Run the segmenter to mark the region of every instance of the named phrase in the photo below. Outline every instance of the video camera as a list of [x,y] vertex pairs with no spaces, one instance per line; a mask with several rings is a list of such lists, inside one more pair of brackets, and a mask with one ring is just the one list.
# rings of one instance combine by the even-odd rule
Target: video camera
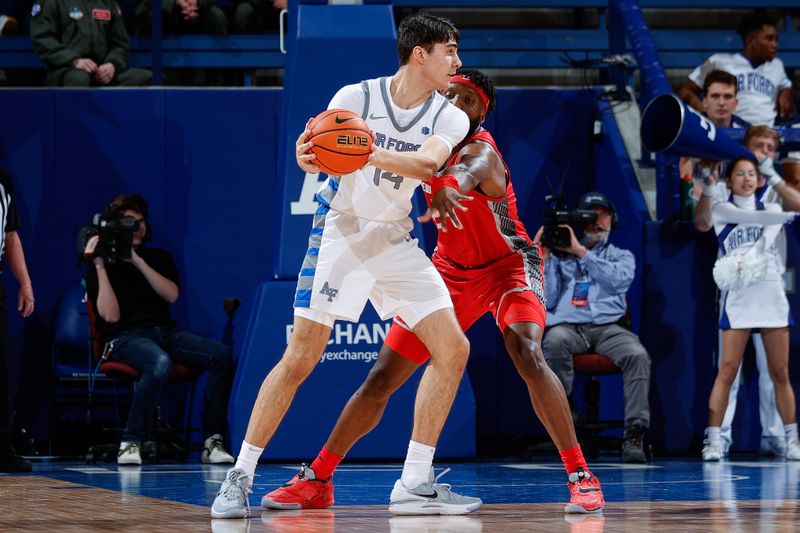
[[129,259],[131,255],[133,236],[140,227],[140,223],[132,217],[127,216],[117,219],[108,219],[99,213],[94,215],[89,223],[79,229],[77,240],[77,250],[79,258],[83,258],[88,240],[95,235],[99,235],[99,241],[95,249],[94,255],[110,262]]
[[562,197],[555,195],[549,195],[545,197],[544,222],[544,228],[541,238],[541,244],[553,250],[560,248],[569,248],[571,239],[569,230],[560,225],[573,225],[582,226],[594,222],[598,216],[592,209],[569,209]]

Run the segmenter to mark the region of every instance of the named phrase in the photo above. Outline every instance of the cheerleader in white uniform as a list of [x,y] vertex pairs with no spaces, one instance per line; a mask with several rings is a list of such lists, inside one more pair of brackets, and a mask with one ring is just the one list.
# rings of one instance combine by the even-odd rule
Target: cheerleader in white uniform
[[728,201],[715,203],[712,209],[714,226],[723,257],[715,264],[714,277],[723,292],[720,327],[723,331],[722,358],[709,401],[709,421],[703,451],[703,459],[707,461],[719,460],[724,454],[719,432],[727,405],[729,390],[738,370],[751,330],[759,327],[765,345],[770,375],[774,384],[777,408],[784,423],[787,446],[786,458],[790,460],[800,460],[794,394],[789,379],[788,364],[790,312],[781,277],[781,262],[775,242],[783,224],[790,222],[798,215],[794,212],[784,212],[778,203],[763,203],[757,200],[755,194],[758,183],[758,172],[754,163],[748,159],[741,158],[734,161],[727,168],[725,178],[732,193]]

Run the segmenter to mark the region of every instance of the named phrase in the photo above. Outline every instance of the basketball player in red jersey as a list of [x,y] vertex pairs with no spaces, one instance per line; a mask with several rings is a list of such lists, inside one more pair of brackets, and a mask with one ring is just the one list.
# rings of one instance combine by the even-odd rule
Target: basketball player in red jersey
[[[451,82],[445,96],[470,117],[470,133],[453,151],[445,169],[423,186],[431,208],[421,221],[434,218],[440,231],[433,262],[448,287],[460,325],[465,331],[486,312],[491,312],[503,334],[506,347],[518,371],[526,383],[533,407],[558,448],[567,472],[571,497],[565,508],[566,513],[591,513],[603,510],[604,498],[598,479],[590,472],[576,438],[571,414],[563,387],[544,359],[540,346],[546,315],[543,292],[543,263],[539,246],[530,239],[517,213],[515,196],[508,169],[490,133],[481,127],[486,116],[495,106],[495,91],[492,82],[479,71],[461,69]],[[354,444],[377,425],[389,398],[430,356],[425,346],[401,321],[396,319],[377,360],[364,383],[348,402],[327,442],[310,467],[304,466],[290,482],[265,496],[261,505],[273,509],[327,508],[334,504],[332,477],[334,469]],[[448,232],[448,225],[459,229]]]

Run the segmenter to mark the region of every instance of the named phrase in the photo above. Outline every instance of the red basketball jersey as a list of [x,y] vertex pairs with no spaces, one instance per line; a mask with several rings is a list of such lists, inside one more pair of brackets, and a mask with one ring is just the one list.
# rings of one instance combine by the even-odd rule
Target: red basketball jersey
[[[492,198],[475,189],[466,193],[473,200],[462,203],[470,210],[464,212],[459,210],[458,215],[464,227],[461,231],[450,226],[447,233],[439,231],[436,254],[457,266],[473,268],[487,265],[532,244],[531,240],[518,216],[515,193],[510,178],[510,172],[490,133],[484,129],[480,129],[470,137],[469,142],[476,140],[486,142],[497,152],[506,170],[507,185],[504,195],[498,198]],[[454,154],[448,162],[447,167],[457,163],[459,154]],[[426,199],[430,203],[429,187],[424,187]]]

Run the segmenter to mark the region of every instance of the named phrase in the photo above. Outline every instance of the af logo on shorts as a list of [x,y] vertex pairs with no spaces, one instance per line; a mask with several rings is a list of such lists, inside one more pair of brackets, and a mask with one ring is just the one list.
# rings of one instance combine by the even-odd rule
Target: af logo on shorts
[[323,286],[319,293],[323,295],[328,297],[328,302],[332,302],[337,295],[339,291],[338,289],[332,288],[329,285],[327,281],[326,281]]

